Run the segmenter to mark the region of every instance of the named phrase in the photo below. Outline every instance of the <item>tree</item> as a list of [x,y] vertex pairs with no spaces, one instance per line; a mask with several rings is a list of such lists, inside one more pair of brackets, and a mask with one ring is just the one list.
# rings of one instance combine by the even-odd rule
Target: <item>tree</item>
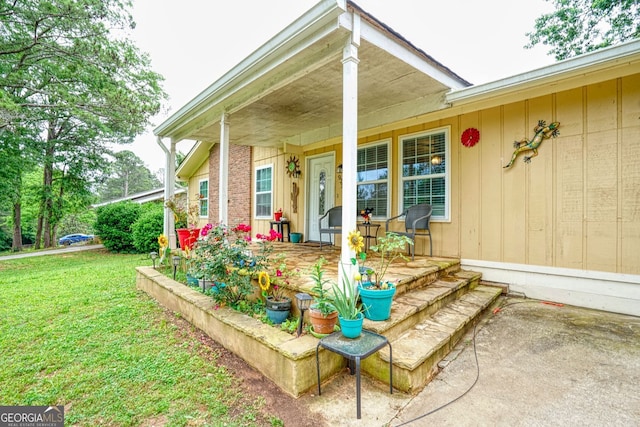
[[130,151],[126,150],[113,154],[115,160],[110,164],[105,181],[100,191],[100,195],[101,201],[107,201],[128,196],[128,195],[150,190],[161,187],[162,183],[149,171],[140,158]]
[[524,48],[531,48],[540,43],[553,47],[548,53],[555,56],[555,60],[561,60],[640,37],[640,0],[554,0],[556,11],[541,16],[536,19],[534,31],[526,34],[531,42]]
[[4,82],[0,89],[0,132],[11,133],[17,125],[31,128],[43,136],[33,143],[42,155],[43,175],[36,246],[51,246],[55,240],[56,227],[64,213],[65,192],[72,188],[85,192],[91,184],[86,174],[99,168],[108,143],[127,143],[144,130],[150,118],[159,111],[161,100],[167,97],[160,86],[161,76],[151,71],[149,58],[126,39],[126,32],[135,26],[128,11],[132,4],[127,0],[24,0],[0,3],[0,79]]

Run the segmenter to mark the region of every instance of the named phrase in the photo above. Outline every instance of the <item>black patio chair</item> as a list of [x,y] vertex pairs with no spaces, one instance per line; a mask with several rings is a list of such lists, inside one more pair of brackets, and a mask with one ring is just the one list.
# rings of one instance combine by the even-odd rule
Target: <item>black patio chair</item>
[[412,260],[414,260],[415,252],[415,240],[416,236],[429,236],[430,252],[429,256],[432,256],[432,239],[430,229],[430,220],[432,213],[432,206],[428,204],[418,204],[407,209],[399,215],[386,220],[385,228],[386,232],[389,232],[389,223],[394,220],[405,216],[405,231],[391,231],[400,235],[404,235],[410,238],[414,241],[414,245],[408,245],[408,251],[411,255]]
[[[323,234],[329,234],[329,243],[334,244],[331,240],[331,235],[342,234],[342,206],[338,206],[328,209],[323,216],[319,218],[320,247],[321,251],[323,242],[322,238]],[[323,227],[322,223],[325,218],[327,218],[327,225]]]

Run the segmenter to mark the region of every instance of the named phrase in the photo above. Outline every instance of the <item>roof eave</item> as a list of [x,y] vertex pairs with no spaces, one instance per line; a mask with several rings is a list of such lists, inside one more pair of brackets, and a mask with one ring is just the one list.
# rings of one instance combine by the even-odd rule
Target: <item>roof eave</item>
[[224,88],[237,85],[238,80],[246,79],[253,73],[249,72],[259,64],[271,61],[275,50],[288,49],[299,40],[304,40],[306,35],[312,35],[319,28],[335,22],[337,27],[337,18],[346,11],[346,0],[323,0],[267,42],[238,64],[172,115],[154,130],[154,135],[162,137],[170,137],[172,133],[186,121],[190,120],[196,110],[201,110],[211,103],[211,99],[216,99]]
[[640,60],[640,40],[635,40],[615,46],[602,49],[582,55],[564,60],[548,66],[499,80],[452,91],[447,94],[446,101],[453,105],[462,105],[487,99],[504,96],[534,87],[539,87],[558,80],[582,76],[587,72],[592,73],[605,69],[616,63],[625,64]]

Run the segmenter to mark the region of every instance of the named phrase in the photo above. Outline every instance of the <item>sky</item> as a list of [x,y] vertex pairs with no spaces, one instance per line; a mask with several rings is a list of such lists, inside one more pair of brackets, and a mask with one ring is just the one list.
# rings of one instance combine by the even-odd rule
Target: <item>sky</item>
[[[237,64],[315,5],[318,0],[133,0],[133,16],[137,25],[130,36],[140,50],[150,55],[153,70],[164,76],[163,86],[169,97],[162,112],[154,117],[146,132],[138,137],[133,144],[119,147],[132,151],[141,158],[153,173],[164,167],[165,159],[152,130]],[[523,49],[528,42],[526,33],[533,31],[536,17],[553,10],[553,5],[548,0],[449,0],[445,1],[413,0],[356,0],[355,3],[457,74],[473,84],[485,83],[536,69],[554,63],[553,57],[547,55],[548,47],[538,46],[532,49]],[[192,144],[185,142],[177,144],[178,150],[187,153]]]

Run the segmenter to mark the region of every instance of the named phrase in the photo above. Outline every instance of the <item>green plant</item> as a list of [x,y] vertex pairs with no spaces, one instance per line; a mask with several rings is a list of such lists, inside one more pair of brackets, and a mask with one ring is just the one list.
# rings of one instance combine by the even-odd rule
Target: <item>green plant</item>
[[129,201],[125,201],[103,206],[97,209],[97,216],[95,226],[96,233],[100,238],[107,249],[112,252],[127,253],[135,253],[136,251],[132,234],[132,226],[138,218],[140,213],[140,205]]
[[399,258],[407,261],[410,259],[403,254],[406,245],[413,245],[413,241],[409,237],[391,232],[388,232],[385,236],[378,238],[377,245],[370,247],[373,252],[379,253],[380,257],[376,267],[370,269],[365,273],[371,278],[373,276],[372,285],[385,290],[389,285],[383,280],[390,264]]
[[314,282],[314,285],[311,290],[315,301],[311,307],[319,311],[325,316],[336,311],[336,309],[325,287],[329,282],[329,280],[324,278],[324,270],[323,268],[327,261],[324,257],[321,257],[312,267],[310,275]]
[[162,233],[164,216],[162,206],[158,204],[154,204],[142,209],[143,211],[132,227],[134,245],[138,253],[147,253],[158,250],[158,243],[157,241],[158,235]]
[[358,318],[359,314],[363,312],[363,307],[358,303],[359,295],[358,287],[350,280],[346,271],[342,268],[343,283],[342,287],[334,282],[332,286],[334,297],[333,304],[337,311],[340,317],[349,320],[354,320]]

